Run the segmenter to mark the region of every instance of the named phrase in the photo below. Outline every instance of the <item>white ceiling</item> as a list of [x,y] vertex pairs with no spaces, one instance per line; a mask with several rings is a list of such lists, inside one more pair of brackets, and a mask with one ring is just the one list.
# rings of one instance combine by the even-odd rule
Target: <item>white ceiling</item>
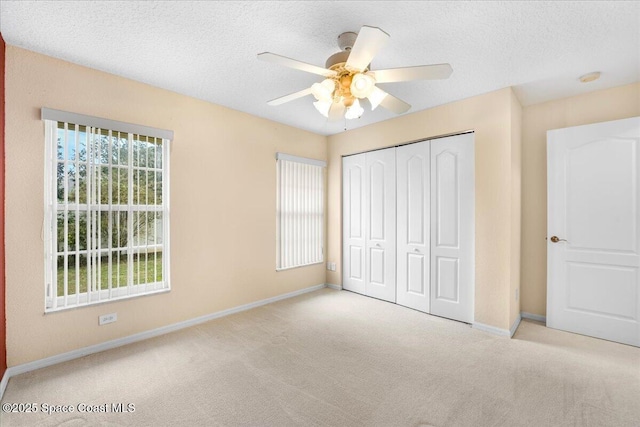
[[[384,89],[413,105],[407,114],[513,85],[523,106],[553,99],[640,81],[640,2],[471,2],[449,1],[428,2],[302,1],[202,2],[180,1],[19,1],[1,0],[0,5],[0,31],[8,44],[20,47],[160,87],[324,135],[337,133],[345,130],[345,122],[329,123],[313,108],[311,95],[277,107],[267,106],[268,100],[309,87],[322,77],[256,60],[257,53],[268,51],[322,66],[330,55],[338,51],[337,36],[344,31],[357,31],[363,25],[380,27],[391,36],[389,44],[373,60],[371,69],[378,69],[449,62],[455,71],[448,80],[404,82],[381,85]],[[365,113],[360,119],[347,121],[346,128],[351,129],[396,117],[393,113],[379,108]],[[599,71],[603,74],[599,81],[586,84],[577,82],[578,76],[593,71]]]

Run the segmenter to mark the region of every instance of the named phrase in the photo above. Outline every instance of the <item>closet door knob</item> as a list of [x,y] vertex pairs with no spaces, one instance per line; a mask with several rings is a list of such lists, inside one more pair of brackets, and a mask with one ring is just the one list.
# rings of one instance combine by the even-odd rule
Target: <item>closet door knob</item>
[[418,248],[415,248],[414,251],[418,253],[420,252]]
[[382,246],[378,243],[376,243],[376,247],[380,247]]

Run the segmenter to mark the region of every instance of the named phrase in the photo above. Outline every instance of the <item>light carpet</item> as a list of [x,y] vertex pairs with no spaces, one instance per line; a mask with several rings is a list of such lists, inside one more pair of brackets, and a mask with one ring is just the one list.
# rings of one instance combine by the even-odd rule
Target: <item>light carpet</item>
[[[2,403],[27,402],[74,406],[74,413],[0,414],[1,426],[99,425],[168,426],[543,426],[640,426],[640,349],[601,340],[549,329],[535,322],[523,321],[512,340],[475,330],[468,325],[424,314],[393,304],[344,291],[325,289],[208,322],[191,328],[14,377],[10,381]],[[78,413],[78,405],[109,406],[114,403],[134,404],[135,412]]]

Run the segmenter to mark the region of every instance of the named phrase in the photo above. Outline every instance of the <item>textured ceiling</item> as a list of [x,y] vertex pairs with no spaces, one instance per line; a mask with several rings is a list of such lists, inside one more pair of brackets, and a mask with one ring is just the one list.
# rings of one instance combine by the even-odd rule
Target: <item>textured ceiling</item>
[[[357,31],[363,25],[380,27],[391,36],[389,44],[373,60],[371,69],[378,69],[449,62],[455,71],[448,80],[381,84],[384,89],[413,105],[407,114],[513,85],[520,100],[524,105],[640,81],[640,2],[428,2],[266,1],[244,2],[138,1],[1,1],[0,6],[0,31],[8,44],[13,45],[160,87],[324,135],[337,133],[345,130],[345,122],[329,123],[313,108],[311,95],[277,107],[266,106],[268,100],[309,87],[322,77],[256,60],[256,54],[267,51],[321,66],[330,55],[338,51],[337,36],[344,31]],[[346,121],[346,128],[350,129],[396,117],[393,113],[379,108],[365,113],[360,119]],[[578,76],[593,71],[599,71],[603,74],[599,81],[586,84],[577,82]]]

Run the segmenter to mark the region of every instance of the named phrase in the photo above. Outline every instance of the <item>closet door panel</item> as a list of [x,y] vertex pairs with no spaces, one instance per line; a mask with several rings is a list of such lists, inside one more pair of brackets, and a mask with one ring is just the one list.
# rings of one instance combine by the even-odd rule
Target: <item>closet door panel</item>
[[397,185],[397,303],[418,310],[429,313],[430,309],[430,293],[429,289],[430,273],[429,269],[430,261],[430,156],[429,141],[397,147],[396,151]]
[[365,186],[366,261],[365,294],[377,298],[392,302],[396,302],[396,270],[395,266],[396,258],[396,183],[395,148],[366,153]]
[[343,158],[343,285],[344,289],[364,294],[365,290],[365,238],[366,234],[365,213],[365,191],[364,187],[365,175],[365,155],[362,154]]
[[431,313],[437,315],[469,323],[473,322],[474,286],[474,166],[474,157],[473,134],[463,134],[431,141],[431,212],[432,216],[431,227],[432,236],[431,243]]

